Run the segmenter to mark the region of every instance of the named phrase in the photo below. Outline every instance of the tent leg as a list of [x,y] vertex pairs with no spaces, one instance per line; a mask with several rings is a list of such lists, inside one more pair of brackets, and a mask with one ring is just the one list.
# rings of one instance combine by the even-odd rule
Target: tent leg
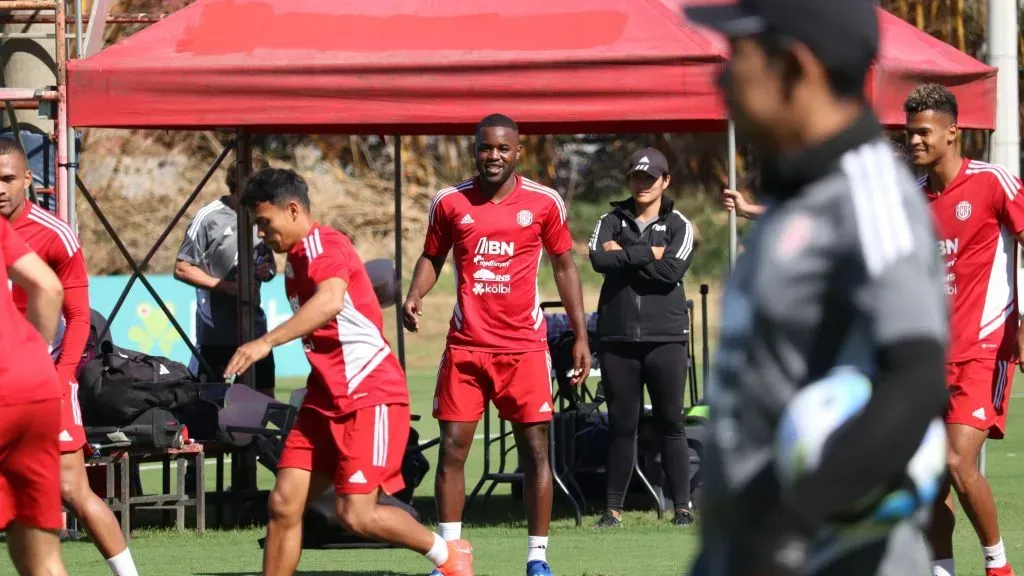
[[[203,364],[205,369],[210,370],[209,365],[205,363],[181,326],[145,276],[111,225],[82,181],[80,176],[77,180],[77,184],[83,196],[118,249],[135,274],[142,283],[178,334],[189,349]],[[108,321],[108,325],[112,322]]]
[[403,301],[402,297],[403,287],[402,196],[402,172],[401,135],[394,135],[394,208],[395,230],[395,274],[396,278],[394,294],[396,313],[396,342],[398,358],[404,371],[406,366],[405,357],[405,344],[403,318]]
[[[730,120],[728,126],[728,170],[729,188],[735,191],[737,184],[736,147],[736,139],[735,126],[734,122]],[[738,249],[737,227],[736,214],[735,210],[730,210],[729,215],[729,250],[730,272],[736,261]]]
[[[139,269],[145,269],[162,244],[195,199],[218,168],[229,151],[233,149],[234,144],[228,144],[214,162],[191,194],[161,234],[139,265]],[[99,339],[102,340],[109,332],[111,325],[131,290],[139,275],[133,271],[107,319],[107,324]],[[74,198],[75,194],[69,194],[69,200]]]
[[[257,289],[254,279],[253,256],[253,233],[248,211],[239,206],[237,212],[237,239],[238,261],[237,277],[238,287],[237,309],[239,344],[250,342],[255,338],[255,317],[253,304],[257,301],[255,294]],[[237,133],[236,156],[237,186],[236,193],[240,195],[251,173],[252,157],[251,136],[239,127]],[[255,367],[251,366],[242,377],[242,382],[254,388]]]

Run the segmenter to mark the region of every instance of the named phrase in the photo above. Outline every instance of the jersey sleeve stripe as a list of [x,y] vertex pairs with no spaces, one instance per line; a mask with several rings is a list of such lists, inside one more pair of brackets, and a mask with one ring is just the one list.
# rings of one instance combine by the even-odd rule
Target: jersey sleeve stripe
[[46,228],[53,232],[61,242],[65,249],[69,257],[74,255],[78,249],[77,241],[75,242],[73,234],[70,233],[70,230],[66,230],[41,216],[39,213],[41,210],[34,210],[27,215],[29,219]]
[[80,248],[80,244],[75,234],[70,227],[63,221],[43,209],[33,206],[29,216],[36,216],[36,221],[44,225],[53,230],[66,239],[71,247],[72,254]]
[[306,253],[307,261],[311,261],[312,259],[309,238],[307,237],[302,240],[305,253]]
[[316,252],[318,256],[324,252],[323,247],[320,236],[320,229],[314,230],[313,238]]
[[966,173],[970,175],[982,173],[986,173],[994,175],[1000,184],[1009,199],[1013,201],[1021,186],[1021,181],[1000,166],[973,161],[969,163]]
[[900,189],[893,155],[885,144],[877,143],[866,145],[844,154],[840,163],[850,185],[860,246],[869,276],[877,277],[898,260],[912,253],[914,246],[911,226],[903,204],[903,196]]
[[597,243],[601,227],[604,219],[608,215],[605,212],[598,220],[592,233],[588,246],[590,250],[597,250],[598,248]]
[[191,240],[196,240],[204,219],[207,215],[219,209],[224,206],[223,203],[218,200],[200,209],[189,226],[186,233]]
[[432,225],[434,221],[437,209],[444,197],[456,192],[463,191],[471,188],[473,184],[473,180],[469,179],[453,186],[442,189],[436,193],[429,206],[428,211],[428,225]]
[[523,177],[521,184],[523,188],[532,191],[542,193],[550,197],[554,200],[559,211],[560,218],[563,223],[567,220],[567,211],[563,201],[559,193],[553,189],[538,183],[527,178]]
[[680,217],[684,223],[685,231],[684,240],[680,249],[675,256],[678,259],[685,259],[689,257],[693,248],[694,238],[693,227],[689,220],[678,211],[673,209],[673,213]]

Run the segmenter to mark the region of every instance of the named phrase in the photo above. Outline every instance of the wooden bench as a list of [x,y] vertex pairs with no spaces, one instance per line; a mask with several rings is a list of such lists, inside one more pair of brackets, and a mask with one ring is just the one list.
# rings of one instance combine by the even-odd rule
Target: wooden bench
[[[106,502],[114,512],[119,514],[121,528],[126,541],[130,539],[132,509],[175,510],[176,528],[180,531],[185,531],[185,516],[187,508],[194,507],[196,512],[196,533],[205,533],[206,519],[204,452],[202,444],[194,443],[180,448],[112,448],[105,454],[96,455],[87,461],[88,466],[104,466],[106,475]],[[163,494],[131,496],[131,466],[146,462],[173,462],[176,466],[176,480],[173,492],[165,483]],[[185,482],[186,464],[190,459],[194,467],[196,476],[195,497],[187,495]]]

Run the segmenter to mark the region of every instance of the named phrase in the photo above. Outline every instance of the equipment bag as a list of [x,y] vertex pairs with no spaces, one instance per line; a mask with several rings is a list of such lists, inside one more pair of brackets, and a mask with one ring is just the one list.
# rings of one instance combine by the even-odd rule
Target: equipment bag
[[144,412],[127,426],[105,426],[91,427],[87,429],[87,441],[91,444],[104,444],[128,442],[135,448],[154,448],[158,449],[173,448],[180,448],[183,444],[183,426],[172,413],[160,408],[152,408]]
[[80,381],[79,398],[85,426],[126,426],[151,408],[160,408],[171,412],[175,412],[193,404],[199,397],[198,388],[187,368],[182,364],[163,357],[151,356],[115,346],[108,342],[101,342],[100,353],[87,364]]

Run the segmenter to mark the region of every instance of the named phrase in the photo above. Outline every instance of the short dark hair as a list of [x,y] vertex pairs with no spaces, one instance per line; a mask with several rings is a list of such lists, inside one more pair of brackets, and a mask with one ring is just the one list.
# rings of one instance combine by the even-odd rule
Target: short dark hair
[[[235,194],[237,185],[237,171],[238,163],[236,159],[230,166],[227,174],[225,178],[225,182],[230,194]],[[265,168],[269,167],[269,165],[261,156],[253,155],[251,165],[252,173],[258,172]]]
[[478,134],[483,128],[507,128],[517,133],[519,132],[519,128],[516,122],[506,115],[496,113],[487,116],[484,118],[477,124],[475,132]]
[[904,111],[908,117],[927,111],[949,114],[955,123],[958,118],[958,104],[955,96],[944,86],[932,83],[919,86],[913,90],[904,103]]
[[310,203],[307,184],[301,176],[292,170],[272,168],[264,168],[248,179],[239,202],[247,208],[252,208],[261,203],[266,202],[281,206],[285,205],[289,200],[295,200],[308,211],[310,207]]
[[21,158],[26,167],[28,166],[27,154],[20,144],[11,137],[4,136],[0,138],[0,156],[16,155]]
[[[825,67],[826,79],[832,91],[839,97],[852,99],[863,100],[868,68],[861,69],[853,65],[844,67]],[[767,32],[754,37],[769,58],[778,57],[786,57],[789,53],[789,41],[771,32]]]

